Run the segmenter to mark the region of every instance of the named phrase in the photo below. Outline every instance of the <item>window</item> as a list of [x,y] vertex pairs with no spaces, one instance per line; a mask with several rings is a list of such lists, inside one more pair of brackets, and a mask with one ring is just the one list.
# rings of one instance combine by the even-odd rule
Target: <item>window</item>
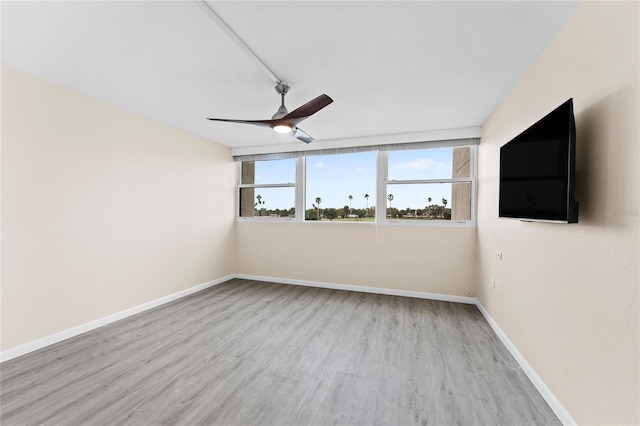
[[375,221],[376,189],[376,151],[355,153],[306,156],[306,180],[305,220],[338,221]]
[[326,150],[238,157],[238,217],[242,219],[377,223],[382,224],[473,224],[475,220],[475,163],[477,139],[459,140],[331,149]]
[[296,159],[290,159],[255,161],[241,161],[240,166],[239,205],[239,217],[244,218],[285,219],[295,218],[296,207]]
[[388,151],[388,179],[384,181],[387,196],[386,220],[395,221],[444,221],[467,222],[472,220],[472,188],[473,184],[472,171],[472,150],[470,146],[425,149]]

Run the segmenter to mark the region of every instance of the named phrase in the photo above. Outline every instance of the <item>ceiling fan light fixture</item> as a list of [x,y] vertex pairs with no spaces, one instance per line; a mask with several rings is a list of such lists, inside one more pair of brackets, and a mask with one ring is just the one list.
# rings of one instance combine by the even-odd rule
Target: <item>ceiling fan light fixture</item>
[[291,132],[292,128],[290,126],[282,124],[280,124],[273,127],[274,130],[279,133],[287,133]]

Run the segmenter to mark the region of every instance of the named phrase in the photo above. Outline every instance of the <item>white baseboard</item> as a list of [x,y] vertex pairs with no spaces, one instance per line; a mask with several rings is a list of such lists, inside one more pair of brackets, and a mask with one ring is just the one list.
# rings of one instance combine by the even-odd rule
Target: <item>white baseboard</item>
[[524,372],[556,415],[563,425],[575,425],[577,424],[569,413],[537,374],[533,368],[515,346],[496,322],[489,314],[478,300],[476,305],[484,317],[490,325],[501,341],[513,356]]
[[163,297],[89,322],[27,343],[16,347],[11,348],[0,353],[0,363],[9,360],[76,336],[114,322],[162,305],[205,289],[222,283],[234,278],[232,275],[229,275]]
[[295,285],[323,288],[369,293],[399,296],[443,301],[468,304],[477,304],[476,298],[471,297],[460,296],[441,294],[404,290],[353,285],[322,282],[294,279],[283,278],[243,274],[233,274],[235,278]]

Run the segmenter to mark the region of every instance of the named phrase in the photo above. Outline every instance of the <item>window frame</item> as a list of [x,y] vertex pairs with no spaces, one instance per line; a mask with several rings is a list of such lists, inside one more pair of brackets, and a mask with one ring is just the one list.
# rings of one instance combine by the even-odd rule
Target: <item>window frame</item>
[[[475,227],[477,222],[477,144],[467,144],[455,145],[455,147],[468,147],[470,151],[470,177],[408,180],[388,180],[388,151],[393,150],[393,145],[378,147],[369,150],[376,151],[376,200],[375,207],[376,211],[374,221],[305,221],[306,177],[306,160],[315,154],[307,155],[304,151],[295,156],[295,182],[271,184],[242,184],[242,161],[273,161],[279,158],[266,158],[262,160],[236,160],[236,195],[235,210],[236,220],[246,222],[282,223],[339,224],[346,224],[362,226],[378,225],[391,226]],[[391,219],[386,218],[388,186],[404,184],[434,184],[436,183],[470,183],[471,188],[470,211],[471,219],[463,221],[459,220],[413,220]],[[285,188],[293,186],[295,195],[294,205],[295,209],[295,217],[277,218],[264,216],[240,217],[240,193],[243,188]],[[441,148],[442,144],[430,147],[426,145],[421,147],[411,148],[417,150],[434,149]]]
[[[298,188],[302,185],[297,185],[300,181],[298,173],[299,171],[300,156],[295,159],[295,182],[266,184],[242,184],[242,163],[245,161],[236,161],[236,182],[237,182],[235,194],[236,194],[235,211],[236,220],[242,221],[261,222],[290,222],[298,219]],[[289,188],[294,187],[294,199],[295,217],[281,217],[275,218],[267,216],[241,216],[241,190],[249,188],[253,189],[266,188]],[[275,161],[273,160],[266,159],[264,160],[248,160],[251,161]]]
[[[455,148],[464,148],[468,147],[470,150],[470,177],[454,178],[421,179],[401,180],[388,180],[388,173],[389,164],[388,157],[388,150],[384,150],[378,151],[378,177],[377,182],[378,186],[377,190],[380,195],[376,207],[376,223],[394,226],[440,226],[471,227],[476,225],[477,176],[477,145],[460,145]],[[417,221],[413,220],[391,219],[387,218],[387,198],[389,185],[426,184],[436,184],[438,183],[470,183],[471,188],[470,201],[470,220],[421,220]],[[436,149],[442,147],[435,147],[431,148],[425,147],[415,149],[417,150]]]

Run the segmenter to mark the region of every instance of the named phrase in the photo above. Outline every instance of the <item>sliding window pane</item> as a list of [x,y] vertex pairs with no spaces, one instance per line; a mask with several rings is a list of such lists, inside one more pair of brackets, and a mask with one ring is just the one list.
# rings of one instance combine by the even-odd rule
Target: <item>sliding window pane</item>
[[240,188],[240,217],[256,217],[280,219],[285,218],[295,218],[295,187],[285,187],[281,188]]
[[241,172],[241,184],[270,184],[295,183],[296,168],[295,159],[284,159],[280,160],[250,161],[242,161]]
[[453,207],[451,202],[452,198],[452,183],[434,183],[432,184],[396,184],[387,186],[387,219],[392,220],[451,220]]
[[390,151],[388,155],[389,160],[388,173],[389,180],[416,180],[439,179],[447,179],[461,177],[470,177],[470,147],[459,147],[457,148],[442,148],[415,150],[408,150]]

